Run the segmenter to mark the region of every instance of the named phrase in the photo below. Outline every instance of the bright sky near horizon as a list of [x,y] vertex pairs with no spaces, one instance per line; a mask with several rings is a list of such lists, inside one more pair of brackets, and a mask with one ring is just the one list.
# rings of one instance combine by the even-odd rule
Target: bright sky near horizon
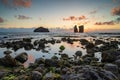
[[120,0],[0,0],[0,28],[29,28],[42,26],[50,28],[54,28],[58,27],[67,29],[69,28],[73,28],[74,25],[84,25],[86,30],[99,29],[120,29]]

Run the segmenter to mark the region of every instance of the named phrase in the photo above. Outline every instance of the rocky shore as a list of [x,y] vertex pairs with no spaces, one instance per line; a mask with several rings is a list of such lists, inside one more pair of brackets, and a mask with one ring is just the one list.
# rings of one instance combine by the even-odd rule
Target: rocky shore
[[[58,40],[53,38],[49,40],[44,39],[36,40],[33,42],[32,43],[32,38],[24,38],[21,40],[17,41],[13,41],[0,43],[0,47],[3,48],[7,48],[8,50],[1,53],[0,54],[4,54],[4,57],[0,58],[0,80],[120,80],[120,48],[117,46],[120,45],[120,39],[106,38],[92,38],[92,40],[82,39],[75,39],[68,37],[62,37],[61,40]],[[38,51],[43,50],[46,48],[46,44],[51,43],[49,44],[54,44],[63,42],[67,42],[68,44],[72,44],[77,41],[79,41],[81,45],[83,45],[82,49],[86,49],[87,53],[87,54],[83,56],[81,51],[79,50],[74,53],[73,57],[71,57],[70,58],[69,53],[63,53],[64,49],[65,49],[64,45],[62,45],[59,47],[60,51],[53,56],[52,55],[51,59],[46,59],[42,57],[36,59],[34,63],[30,63],[28,67],[26,69],[23,64],[28,60],[28,57],[29,53],[23,52],[18,55],[17,55],[14,57],[11,56],[12,52],[9,49],[16,51],[22,48],[26,49],[24,50],[29,50],[34,49]],[[101,55],[102,59],[100,62],[99,59],[95,57],[95,52],[101,52],[102,56]],[[56,54],[60,55],[60,57],[59,58]]]

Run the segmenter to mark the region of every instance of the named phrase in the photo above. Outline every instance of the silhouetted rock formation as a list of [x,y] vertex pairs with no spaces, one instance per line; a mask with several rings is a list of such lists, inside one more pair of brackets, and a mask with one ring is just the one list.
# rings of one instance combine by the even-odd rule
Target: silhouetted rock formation
[[49,30],[48,29],[43,27],[38,27],[40,28],[37,28],[33,31],[36,32],[49,32]]
[[79,27],[79,33],[83,33],[84,31],[84,26],[82,25],[80,26]]
[[[76,24],[74,27],[74,33],[79,33],[77,32],[82,33],[84,32],[84,25],[82,25],[78,27],[77,26]],[[78,30],[79,27],[79,32]]]
[[77,25],[75,25],[74,28],[74,32],[77,33],[78,32]]

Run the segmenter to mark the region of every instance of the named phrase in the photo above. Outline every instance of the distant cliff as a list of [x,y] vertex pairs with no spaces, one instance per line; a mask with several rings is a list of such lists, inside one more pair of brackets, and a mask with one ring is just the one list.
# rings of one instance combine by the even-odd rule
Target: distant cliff
[[34,32],[48,32],[50,31],[46,28],[42,27],[39,27],[35,29]]

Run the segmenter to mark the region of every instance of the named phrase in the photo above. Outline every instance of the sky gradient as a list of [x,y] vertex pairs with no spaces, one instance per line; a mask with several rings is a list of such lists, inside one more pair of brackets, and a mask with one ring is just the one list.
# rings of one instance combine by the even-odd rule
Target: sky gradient
[[120,0],[0,0],[0,28],[30,28],[42,26],[49,28],[56,28],[56,27],[68,29],[71,28],[73,28],[74,25],[84,25],[86,30],[104,29],[120,29]]

